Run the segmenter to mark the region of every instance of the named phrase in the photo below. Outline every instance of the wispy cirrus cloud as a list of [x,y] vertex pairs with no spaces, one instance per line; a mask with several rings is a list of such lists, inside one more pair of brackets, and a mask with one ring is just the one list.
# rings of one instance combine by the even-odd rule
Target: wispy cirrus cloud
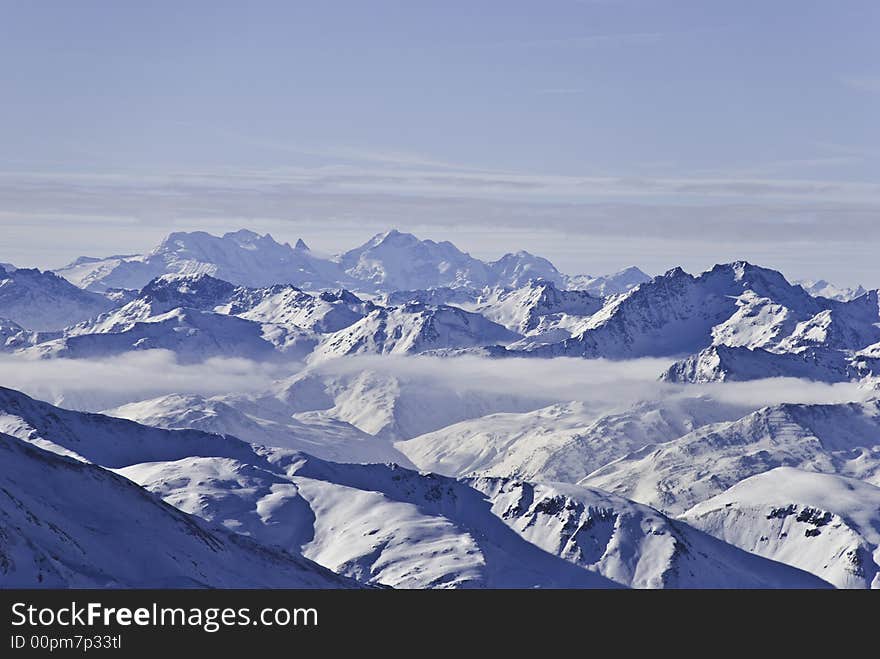
[[[409,194],[448,196],[520,192],[538,201],[555,200],[568,203],[593,201],[598,197],[612,198],[677,197],[684,195],[703,198],[719,197],[746,200],[762,199],[855,202],[880,202],[880,183],[825,179],[768,178],[756,176],[683,176],[679,177],[551,175],[482,170],[478,171],[389,166],[379,169],[347,165],[330,167],[295,167],[255,170],[183,171],[157,175],[130,175],[114,173],[20,173],[0,172],[0,188],[12,194],[17,190],[32,192],[67,191],[72,194],[117,188],[165,190],[169,194],[218,187],[231,191],[250,188],[254,190],[283,189],[307,192]],[[819,161],[805,161],[818,167]]]

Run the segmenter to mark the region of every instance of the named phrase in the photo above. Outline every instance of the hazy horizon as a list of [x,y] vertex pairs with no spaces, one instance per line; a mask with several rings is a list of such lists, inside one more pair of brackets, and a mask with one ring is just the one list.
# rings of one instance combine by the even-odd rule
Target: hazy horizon
[[608,273],[633,264],[655,274],[677,265],[696,272],[718,262],[744,259],[781,270],[792,279],[826,279],[841,285],[880,286],[876,250],[880,235],[880,58],[880,5],[864,0],[824,3],[654,3],[647,0],[480,2],[432,7],[389,3],[170,3],[132,5],[97,1],[71,3],[11,3],[0,31],[0,80],[8,96],[0,107],[0,135],[6,147],[0,157],[0,261],[44,268],[60,267],[78,256],[146,251],[170,231],[202,229],[216,233],[245,227],[292,242],[301,237],[320,251],[342,251],[391,226],[436,240],[446,239],[486,260],[520,248],[545,256],[567,273]]

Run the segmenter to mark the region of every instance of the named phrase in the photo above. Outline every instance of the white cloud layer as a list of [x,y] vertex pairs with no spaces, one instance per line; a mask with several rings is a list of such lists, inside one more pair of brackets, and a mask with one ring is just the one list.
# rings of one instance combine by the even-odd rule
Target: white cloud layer
[[[385,356],[356,356],[327,361],[308,368],[314,372],[333,376],[354,375],[365,370],[395,376],[407,386],[428,386],[461,392],[514,396],[537,401],[536,406],[575,400],[587,402],[597,410],[628,407],[636,402],[682,396],[706,395],[721,402],[751,408],[781,403],[838,403],[870,399],[878,394],[849,383],[832,385],[787,378],[708,385],[679,385],[659,382],[656,377],[672,362],[658,358],[621,361],[569,359],[511,359],[497,360],[474,357],[445,358]],[[170,351],[151,350],[98,360],[53,359],[35,360],[0,355],[0,386],[21,390],[34,397],[74,409],[96,411],[172,393],[211,395],[268,391],[273,382],[304,369],[302,363],[269,364],[240,359],[213,358],[198,364],[179,365]]]
[[744,382],[697,385],[683,385],[661,382],[657,378],[673,361],[664,359],[641,359],[621,361],[566,358],[544,359],[487,359],[469,356],[454,358],[383,356],[357,356],[323,362],[315,370],[332,374],[353,374],[365,369],[397,376],[406,380],[429,381],[454,390],[539,397],[555,402],[576,400],[592,403],[599,407],[624,407],[643,400],[655,400],[675,396],[705,395],[722,402],[754,408],[783,403],[840,403],[865,400],[877,396],[877,392],[862,388],[856,383],[827,384],[792,378],[776,378]]
[[0,355],[0,386],[21,390],[33,397],[74,409],[96,411],[130,402],[173,393],[212,395],[240,392],[244,393],[264,390],[275,380],[298,370],[301,364],[272,364],[241,359],[213,358],[198,364],[179,364],[171,351],[149,350],[128,353],[107,359],[25,359],[10,355]]

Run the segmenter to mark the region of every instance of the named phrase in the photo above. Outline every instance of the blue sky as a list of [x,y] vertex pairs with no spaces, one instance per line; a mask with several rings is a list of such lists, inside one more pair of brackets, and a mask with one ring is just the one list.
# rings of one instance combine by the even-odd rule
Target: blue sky
[[477,255],[495,257],[510,249],[541,251],[568,272],[599,272],[635,263],[656,272],[680,263],[693,269],[740,257],[779,267],[794,277],[820,276],[880,286],[876,257],[880,229],[880,4],[869,1],[546,0],[542,2],[57,2],[0,0],[0,222],[6,235],[0,260],[54,267],[81,253],[146,249],[171,228],[255,228],[291,241],[301,234],[322,250],[343,249],[389,225],[452,240]]

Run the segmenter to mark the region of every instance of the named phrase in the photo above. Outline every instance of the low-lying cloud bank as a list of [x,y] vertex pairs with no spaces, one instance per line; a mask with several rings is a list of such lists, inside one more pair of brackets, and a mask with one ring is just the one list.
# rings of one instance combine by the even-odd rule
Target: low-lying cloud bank
[[[720,402],[754,408],[781,403],[839,403],[865,400],[880,394],[853,383],[827,384],[789,378],[777,378],[747,382],[700,385],[682,385],[659,382],[658,375],[672,363],[667,359],[644,359],[621,361],[574,359],[570,358],[497,360],[466,356],[453,358],[386,356],[356,356],[331,360],[308,367],[312,374],[349,377],[366,370],[396,377],[405,385],[436,387],[454,391],[528,398],[544,404],[576,400],[588,402],[597,408],[622,408],[644,400],[657,400],[679,396],[707,395]],[[96,360],[64,359],[36,360],[0,355],[0,386],[21,390],[34,397],[74,409],[95,411],[173,393],[211,395],[268,391],[274,382],[304,369],[301,363],[263,363],[240,359],[213,358],[198,364],[179,364],[171,351],[151,350]]]
[[313,371],[335,375],[355,374],[365,369],[398,377],[403,380],[430,381],[439,386],[460,390],[545,398],[552,401],[583,401],[606,407],[627,406],[638,401],[681,396],[707,395],[722,402],[752,407],[786,403],[840,403],[865,400],[880,394],[853,383],[828,384],[793,378],[774,378],[746,382],[688,385],[660,382],[657,377],[672,364],[672,360],[650,358],[621,361],[600,359],[590,360],[571,358],[539,359],[489,359],[467,356],[454,358],[385,356],[357,356],[328,361],[312,367]]
[[301,369],[302,365],[295,362],[283,364],[259,362],[235,358],[213,358],[197,364],[179,364],[172,352],[164,350],[149,350],[129,353],[105,359],[26,359],[9,355],[0,356],[0,386],[20,390],[33,397],[72,409],[97,411],[131,402],[173,393],[212,395],[263,391],[274,381]]

